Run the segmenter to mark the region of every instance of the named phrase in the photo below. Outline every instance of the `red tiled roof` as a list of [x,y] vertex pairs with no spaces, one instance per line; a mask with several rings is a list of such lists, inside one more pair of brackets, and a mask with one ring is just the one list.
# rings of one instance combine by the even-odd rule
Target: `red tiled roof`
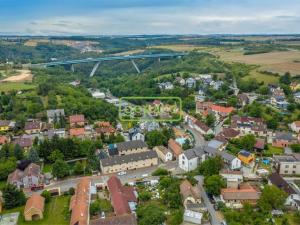
[[259,149],[264,149],[265,144],[265,140],[263,139],[257,139],[255,144],[254,147],[254,148]]
[[6,143],[8,143],[9,140],[8,139],[6,136],[0,136],[0,145],[2,145]]
[[84,115],[80,114],[78,115],[71,115],[69,118],[70,123],[76,123],[85,122],[85,120]]
[[70,210],[72,211],[71,216],[70,225],[88,225],[89,223],[89,207],[90,201],[89,203],[90,197],[90,179],[88,178],[82,178],[77,185],[75,192],[75,193],[72,197],[70,203]]
[[111,176],[107,183],[108,189],[110,193],[111,197],[112,205],[114,207],[114,211],[116,215],[130,214],[131,212],[128,201],[129,202],[137,202],[136,196],[135,196],[133,187],[130,187],[122,186],[121,181],[115,176]]
[[44,211],[44,208],[45,198],[36,193],[35,193],[27,200],[24,210],[24,214],[26,214],[28,210],[31,210],[29,209],[33,208],[42,212]]
[[37,121],[33,121],[31,122],[26,122],[25,125],[24,129],[27,130],[32,130],[41,129],[41,122]]
[[295,121],[293,123],[297,126],[295,127],[300,127],[300,121]]
[[227,188],[221,189],[221,195],[223,196],[224,200],[258,200],[260,195],[260,193],[254,188],[250,185],[246,184],[245,185],[241,185],[239,189],[233,188]]
[[228,114],[234,111],[234,108],[232,107],[225,107],[217,105],[212,105],[211,108],[211,110],[221,113],[225,113]]
[[168,144],[168,148],[177,156],[179,156],[183,151],[180,145],[173,139],[169,139]]
[[85,134],[85,128],[71,128],[70,131],[70,136],[81,136]]

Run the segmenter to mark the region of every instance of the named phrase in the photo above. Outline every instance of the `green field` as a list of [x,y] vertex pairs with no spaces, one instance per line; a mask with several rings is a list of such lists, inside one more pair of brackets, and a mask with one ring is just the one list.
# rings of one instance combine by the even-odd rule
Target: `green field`
[[36,86],[32,84],[22,83],[0,83],[0,92],[6,92],[14,90],[18,91],[21,90],[28,90],[36,88],[34,87]]
[[257,80],[259,82],[264,82],[266,84],[271,84],[278,83],[279,79],[279,77],[272,75],[265,74],[260,72],[256,70],[252,70],[249,75],[244,77],[243,79],[246,80],[250,79],[248,78],[253,78]]
[[69,202],[70,196],[58,196],[60,197],[55,197],[51,199],[50,203],[47,203],[45,207],[44,217],[42,220],[26,222],[23,215],[24,207],[20,207],[9,210],[5,210],[1,213],[3,214],[15,212],[20,212],[19,220],[18,221],[18,225],[68,225],[69,223],[68,211],[69,207]]
[[274,155],[278,155],[283,154],[283,150],[282,148],[274,147],[270,144],[268,146],[268,150],[266,150],[263,152],[264,156],[272,156],[274,153]]

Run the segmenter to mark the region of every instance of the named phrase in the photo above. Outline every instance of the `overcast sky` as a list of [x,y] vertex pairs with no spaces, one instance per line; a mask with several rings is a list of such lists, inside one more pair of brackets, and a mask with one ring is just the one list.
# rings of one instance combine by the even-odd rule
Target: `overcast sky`
[[300,0],[0,0],[0,34],[49,35],[89,35],[134,34],[255,34],[273,34],[300,33]]

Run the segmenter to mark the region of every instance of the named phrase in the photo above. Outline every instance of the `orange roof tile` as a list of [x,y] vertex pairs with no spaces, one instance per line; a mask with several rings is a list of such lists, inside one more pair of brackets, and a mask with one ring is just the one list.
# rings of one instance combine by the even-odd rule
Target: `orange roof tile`
[[85,134],[85,128],[71,128],[70,131],[70,136],[81,136]]
[[168,144],[168,148],[177,156],[179,156],[183,151],[180,145],[173,139],[169,139]]
[[44,208],[45,198],[36,193],[35,193],[27,200],[24,210],[24,214],[25,214],[32,208],[39,210],[42,212],[44,211]]

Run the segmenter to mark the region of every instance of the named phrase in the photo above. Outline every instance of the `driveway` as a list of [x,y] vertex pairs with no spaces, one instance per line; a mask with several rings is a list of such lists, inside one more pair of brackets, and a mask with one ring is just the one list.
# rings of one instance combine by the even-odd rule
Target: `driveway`
[[219,217],[216,211],[210,201],[204,189],[203,184],[203,180],[204,180],[203,176],[196,176],[195,179],[197,179],[199,186],[200,186],[201,194],[204,204],[205,204],[210,215],[211,224],[214,225],[220,225],[221,221],[220,222]]
[[194,129],[190,128],[188,125],[184,125],[184,129],[188,130],[188,131],[193,135],[195,143],[195,147],[199,147],[207,145],[206,144],[206,142],[204,138],[199,132]]

